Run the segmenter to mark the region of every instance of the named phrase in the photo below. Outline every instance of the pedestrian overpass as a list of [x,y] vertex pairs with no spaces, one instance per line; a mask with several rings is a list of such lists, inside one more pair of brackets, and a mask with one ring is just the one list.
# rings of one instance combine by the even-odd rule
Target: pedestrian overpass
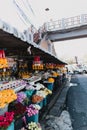
[[46,38],[51,40],[52,42],[59,41],[74,39],[79,38],[87,37],[87,14],[83,14],[78,16],[68,18],[64,18],[56,21],[51,20],[50,22],[45,23],[43,27],[41,28],[43,29],[45,34],[46,34]]

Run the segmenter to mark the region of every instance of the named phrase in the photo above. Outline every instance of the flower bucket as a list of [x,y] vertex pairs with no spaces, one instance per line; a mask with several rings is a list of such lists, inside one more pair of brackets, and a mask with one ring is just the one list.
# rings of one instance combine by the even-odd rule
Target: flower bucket
[[39,105],[42,109],[43,105],[43,100],[37,103],[35,104]]
[[[23,116],[19,117],[19,118],[15,120],[14,124],[15,130],[17,130],[21,129],[24,125]],[[12,128],[11,130],[13,130]]]
[[54,83],[48,83],[47,86],[48,89],[52,91],[53,89],[53,87]]
[[14,122],[12,122],[8,128],[5,130],[14,130]]
[[47,104],[47,98],[46,96],[43,100],[43,106],[46,106]]
[[49,103],[51,99],[51,96],[49,95],[47,95],[47,103]]
[[0,115],[4,115],[4,113],[8,111],[8,103],[4,108],[0,108]]
[[26,115],[26,120],[27,124],[33,122],[39,123],[38,122],[39,118],[39,114],[36,114],[29,117],[30,116]]
[[34,92],[34,90],[28,90],[26,91],[25,92],[25,93],[28,98],[32,96]]

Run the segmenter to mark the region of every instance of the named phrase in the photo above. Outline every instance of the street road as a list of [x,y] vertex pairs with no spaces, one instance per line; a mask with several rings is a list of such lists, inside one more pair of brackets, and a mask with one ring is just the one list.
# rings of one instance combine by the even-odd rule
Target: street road
[[81,75],[83,74],[75,74],[77,75],[73,75],[71,79],[71,83],[73,83],[69,90],[67,94],[66,103],[66,105],[71,117],[73,129],[76,130],[87,130],[87,75],[85,74]]

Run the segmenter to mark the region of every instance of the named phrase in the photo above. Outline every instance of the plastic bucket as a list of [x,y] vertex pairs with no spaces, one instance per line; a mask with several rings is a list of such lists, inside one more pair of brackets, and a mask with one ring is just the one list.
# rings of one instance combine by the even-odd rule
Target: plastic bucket
[[43,106],[46,106],[47,104],[47,98],[46,96],[43,100]]
[[26,115],[26,120],[27,124],[31,122],[35,122],[38,123],[39,118],[39,114],[35,114],[35,115],[28,117],[30,116]]
[[48,89],[52,91],[53,89],[53,87],[54,83],[48,83],[47,86]]
[[8,128],[5,130],[14,130],[14,122],[12,122]]
[[39,105],[42,109],[43,105],[43,100],[37,103],[35,104]]

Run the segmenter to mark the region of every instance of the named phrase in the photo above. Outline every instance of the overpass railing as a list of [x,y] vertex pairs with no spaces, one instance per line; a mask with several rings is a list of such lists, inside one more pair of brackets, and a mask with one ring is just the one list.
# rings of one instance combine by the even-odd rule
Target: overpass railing
[[87,14],[81,14],[83,15],[74,16],[76,17],[63,18],[59,20],[55,21],[51,20],[51,21],[44,24],[41,29],[43,32],[51,31],[62,30],[66,29],[80,26],[85,25],[87,24]]

